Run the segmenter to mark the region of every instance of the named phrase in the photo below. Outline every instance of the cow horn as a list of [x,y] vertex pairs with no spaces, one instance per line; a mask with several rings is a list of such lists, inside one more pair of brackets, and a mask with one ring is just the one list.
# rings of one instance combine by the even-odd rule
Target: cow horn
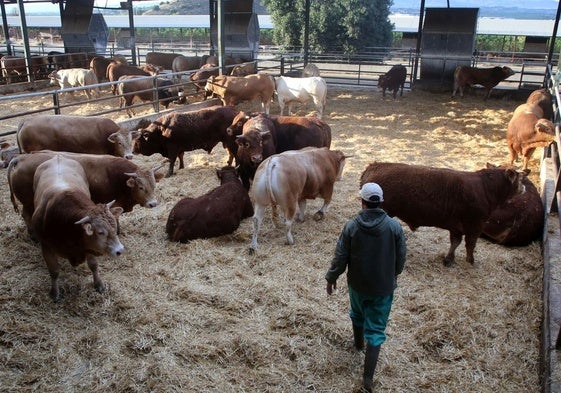
[[90,217],[88,216],[86,216],[84,217],[78,221],[77,221],[74,223],[78,225],[86,223],[90,221]]
[[130,173],[123,173],[127,176],[135,178],[138,178],[138,174],[133,172],[128,172]]
[[154,173],[158,171],[160,169],[166,166],[169,162],[170,161],[165,161],[165,162],[154,168],[152,170]]
[[343,159],[344,157],[345,159],[354,157],[354,155],[343,155]]
[[112,206],[116,201],[115,199],[111,201],[106,204],[107,208],[111,208]]

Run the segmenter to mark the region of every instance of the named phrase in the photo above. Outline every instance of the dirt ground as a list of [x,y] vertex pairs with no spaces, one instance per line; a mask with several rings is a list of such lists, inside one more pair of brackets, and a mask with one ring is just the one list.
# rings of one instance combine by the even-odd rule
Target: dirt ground
[[[88,266],[72,267],[62,260],[61,286],[64,299],[56,305],[49,298],[50,279],[38,245],[29,239],[22,218],[12,209],[5,175],[0,177],[0,209],[4,213],[0,228],[0,308],[0,391],[188,392],[356,392],[360,381],[364,354],[353,349],[346,280],[342,275],[335,296],[326,296],[324,275],[330,262],[342,225],[360,210],[357,194],[360,174],[374,160],[420,164],[464,170],[482,169],[487,162],[500,164],[509,158],[505,140],[506,125],[519,102],[470,96],[452,101],[450,95],[412,91],[395,101],[374,90],[329,87],[324,120],[332,127],[333,147],[349,155],[342,180],[336,183],[332,207],[323,221],[317,223],[310,217],[321,205],[321,200],[309,201],[306,221],[293,226],[295,244],[287,247],[282,224],[276,229],[269,216],[265,218],[256,255],[247,254],[252,232],[251,219],[245,220],[234,234],[177,245],[166,240],[165,225],[170,209],[184,196],[198,197],[218,185],[214,169],[226,164],[227,154],[219,144],[210,155],[198,150],[186,154],[186,168],[158,183],[159,206],[149,209],[138,207],[121,217],[121,240],[127,250],[120,258],[101,257],[101,276],[108,287],[106,294],[95,293]],[[538,242],[522,248],[508,248],[479,239],[473,267],[466,262],[463,242],[456,252],[456,263],[448,269],[441,264],[449,245],[447,231],[425,227],[413,232],[405,227],[408,248],[406,269],[401,276],[375,379],[379,392],[541,392],[539,375],[542,271],[541,248]],[[138,163],[153,167],[164,161],[160,155],[133,158]],[[532,181],[538,184],[538,154],[530,163]],[[257,104],[242,104],[239,109],[258,110]],[[298,115],[311,115],[311,107],[299,108]],[[277,104],[270,112],[279,113]]]

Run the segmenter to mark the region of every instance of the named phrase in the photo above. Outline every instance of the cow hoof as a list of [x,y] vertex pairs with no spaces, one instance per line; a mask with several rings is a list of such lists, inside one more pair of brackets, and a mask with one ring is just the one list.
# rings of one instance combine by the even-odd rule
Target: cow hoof
[[251,247],[248,249],[249,255],[254,255],[256,250],[254,248]]
[[454,261],[454,259],[450,259],[446,258],[444,260],[444,266],[448,267],[452,266],[452,265]]
[[105,285],[102,283],[98,284],[95,285],[95,290],[99,293],[104,293],[106,289]]
[[318,221],[323,220],[324,216],[325,216],[323,212],[319,211],[315,213],[313,217],[315,221]]

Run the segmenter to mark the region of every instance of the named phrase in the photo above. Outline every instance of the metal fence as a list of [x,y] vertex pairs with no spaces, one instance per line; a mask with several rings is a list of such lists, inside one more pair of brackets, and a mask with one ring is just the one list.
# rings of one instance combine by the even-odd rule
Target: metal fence
[[[308,62],[315,64],[323,77],[329,85],[343,85],[370,88],[377,86],[378,77],[386,72],[395,64],[404,64],[409,72],[405,88],[412,89],[418,80],[416,66],[421,64],[426,57],[416,55],[414,49],[372,48],[369,52],[353,55],[341,53],[308,53]],[[78,96],[83,95],[84,86],[62,90],[47,87],[47,80],[42,80],[26,85],[41,91],[0,96],[0,108],[8,102],[22,102],[15,110],[10,110],[8,115],[0,116],[0,123],[3,127],[0,137],[15,133],[16,129],[13,121],[6,126],[6,120],[20,118],[39,113],[63,114],[76,107],[90,103],[105,104],[104,108],[87,112],[86,115],[104,115],[124,111],[118,103],[124,96],[104,94],[100,97],[89,100],[68,100],[64,98],[72,92]],[[490,67],[498,65],[509,65],[516,74],[500,84],[497,88],[516,90],[523,88],[537,88],[543,86],[547,66],[545,55],[533,53],[524,54],[496,53],[475,53],[469,60],[472,65],[480,67]],[[305,60],[302,52],[287,52],[274,48],[265,48],[260,51],[256,60],[258,72],[266,72],[276,76],[281,75],[300,76],[305,65]],[[163,74],[151,78],[153,82],[152,100],[133,104],[132,109],[150,106],[158,113],[161,109],[159,104],[156,78],[167,78],[173,81],[173,87],[184,92],[187,100],[191,102],[202,99],[188,77],[195,69],[175,74],[168,70]],[[140,64],[145,63],[146,53],[152,51],[170,52],[187,55],[203,55],[207,49],[192,46],[164,47],[151,45],[137,47],[137,59]],[[127,51],[113,48],[108,55],[121,55],[127,57]],[[109,90],[109,86],[119,82],[109,82],[96,85],[103,91]],[[457,58],[442,56],[442,62],[458,62]],[[438,81],[444,88],[451,88],[451,82],[444,80]],[[8,91],[16,90],[16,84],[2,86]],[[41,47],[42,52],[50,48]],[[31,107],[28,102],[35,102]],[[5,77],[2,82],[6,83]]]

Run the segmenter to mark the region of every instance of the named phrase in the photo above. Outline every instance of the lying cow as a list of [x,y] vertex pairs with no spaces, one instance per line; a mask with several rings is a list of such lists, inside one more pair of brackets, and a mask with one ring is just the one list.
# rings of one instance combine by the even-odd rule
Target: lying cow
[[478,84],[486,88],[486,92],[485,99],[489,98],[491,94],[491,90],[502,81],[514,75],[514,71],[510,68],[506,66],[501,67],[497,66],[490,68],[478,68],[466,66],[459,66],[455,69],[454,76],[454,84],[452,97],[454,97],[459,88],[460,94],[463,98],[463,91],[465,87]]
[[257,72],[256,62],[248,62],[233,67],[231,71],[230,75],[235,76],[241,77],[249,75],[256,74]]
[[[340,151],[332,151],[327,148],[307,148],[300,150],[293,150],[274,155],[263,161],[256,171],[252,189],[252,199],[254,203],[253,228],[253,235],[249,253],[254,253],[257,247],[257,238],[262,222],[265,208],[270,205],[279,205],[283,213],[287,230],[287,244],[293,245],[294,241],[291,229],[294,220],[303,221],[305,217],[306,200],[321,197],[324,202],[320,210],[315,213],[314,217],[316,221],[323,219],[330,205],[335,181],[340,180],[345,163],[345,155]],[[274,209],[273,219],[276,220]]]
[[85,171],[80,164],[73,160],[57,155],[38,166],[34,176],[33,185],[35,210],[31,219],[33,230],[37,235],[41,244],[42,253],[51,277],[51,286],[50,295],[54,301],[60,300],[60,293],[58,279],[60,272],[58,257],[67,258],[73,267],[86,261],[93,275],[94,288],[99,292],[103,292],[105,288],[99,275],[97,257],[106,254],[117,256],[123,254],[124,248],[117,235],[117,217],[123,212],[121,207],[112,207],[112,202],[107,204],[96,204],[91,200]]
[[406,79],[407,74],[407,70],[405,66],[401,65],[394,65],[388,72],[384,74],[379,76],[378,83],[378,88],[382,90],[384,98],[386,90],[393,91],[393,97],[395,101],[397,93],[401,88],[400,95],[401,97],[403,94],[403,90]]
[[331,129],[328,124],[317,118],[313,117],[270,116],[262,113],[252,117],[241,112],[233,121],[233,125],[229,128],[229,132],[236,136],[239,125],[242,118],[244,122],[241,135],[237,135],[236,141],[238,145],[236,155],[240,175],[244,187],[249,190],[250,182],[254,175],[257,168],[263,160],[272,155],[289,150],[296,150],[306,147],[331,147]]
[[319,77],[320,75],[320,71],[316,64],[310,63],[303,68],[302,74],[301,77]]
[[467,262],[474,264],[474,251],[477,240],[482,233],[484,224],[489,218],[494,210],[508,200],[524,191],[523,180],[525,174],[510,169],[488,168],[473,172],[398,163],[377,162],[369,165],[361,175],[360,186],[368,182],[377,182],[384,191],[384,202],[382,207],[389,215],[398,217],[414,231],[421,226],[437,227],[450,231],[450,248],[443,262],[447,267],[453,263],[455,251],[465,235]]
[[277,96],[280,109],[280,115],[283,115],[285,105],[288,105],[288,116],[292,111],[292,105],[297,102],[303,104],[313,101],[318,113],[318,118],[322,117],[326,101],[327,91],[327,85],[324,79],[320,77],[294,78],[283,76],[275,78]]
[[226,75],[212,76],[208,79],[204,90],[220,97],[224,105],[229,105],[233,106],[243,101],[251,101],[259,98],[264,111],[268,114],[270,106],[275,90],[275,82],[273,77],[267,74],[256,74],[243,77],[227,76]]
[[183,198],[171,209],[166,225],[166,232],[171,241],[187,242],[191,239],[216,237],[232,233],[239,227],[241,220],[253,215],[253,207],[247,191],[243,187],[240,181],[235,168],[227,166],[217,171],[217,175],[220,180],[220,186],[197,198]]
[[155,194],[156,184],[164,175],[156,169],[144,169],[127,159],[105,155],[96,155],[49,151],[40,151],[30,154],[19,155],[13,159],[8,167],[8,182],[10,190],[10,196],[15,212],[19,211],[16,200],[22,204],[21,215],[29,229],[32,214],[34,210],[33,191],[33,177],[36,170],[39,165],[57,155],[72,159],[80,163],[86,174],[92,201],[99,203],[107,203],[111,201],[115,202],[115,207],[119,206],[126,212],[131,212],[136,204],[150,209],[158,204]]
[[2,140],[0,143],[0,167],[4,168],[8,167],[8,165],[13,158],[20,152],[18,146],[13,145],[9,142]]
[[154,99],[154,84],[156,84],[157,90],[157,98],[160,104],[166,109],[174,100],[177,95],[172,92],[173,87],[173,83],[170,79],[160,78],[152,79],[139,76],[131,76],[127,75],[119,78],[119,83],[117,86],[117,93],[120,97],[120,108],[125,107],[129,118],[135,114],[131,106],[136,99],[142,102],[153,102],[153,106],[155,113],[157,110],[156,102]]
[[214,147],[221,141],[232,155],[231,145],[235,145],[235,138],[227,134],[226,130],[238,112],[235,108],[228,106],[216,106],[188,112],[174,112],[166,114],[158,118],[145,128],[138,129],[139,134],[134,143],[134,153],[148,156],[157,153],[168,158],[170,162],[167,177],[172,175],[176,159],[179,158],[180,162],[179,169],[184,168],[183,152],[199,149],[203,149],[210,153]]
[[123,129],[110,119],[102,117],[61,115],[37,115],[21,122],[17,132],[17,142],[21,153],[27,153],[40,150],[49,150],[96,154],[107,154],[132,159],[132,140],[136,132]]
[[[538,239],[542,236],[545,215],[544,206],[540,194],[533,183],[529,178],[524,177],[523,184],[525,188],[525,192],[517,195],[509,199],[493,210],[489,218],[485,221],[482,232],[482,236],[502,245],[509,246],[525,246]],[[487,164],[487,168],[493,168],[493,165]],[[525,173],[529,173],[528,169]]]
[[537,147],[545,147],[555,140],[555,131],[554,124],[549,120],[544,118],[543,111],[537,104],[530,104],[526,103],[518,106],[515,110],[511,119],[508,124],[506,136],[507,144],[510,154],[510,164],[512,165],[519,155],[523,155],[523,169],[527,169],[528,163]]
[[[78,68],[73,68],[69,69],[63,69],[52,71],[49,75],[52,85],[58,84],[63,91],[70,88],[77,87],[85,87],[99,84],[98,80],[93,70]],[[100,94],[99,89],[96,85],[92,87],[83,89],[88,99],[90,99],[94,96],[99,99]],[[74,91],[68,92],[74,97]]]

